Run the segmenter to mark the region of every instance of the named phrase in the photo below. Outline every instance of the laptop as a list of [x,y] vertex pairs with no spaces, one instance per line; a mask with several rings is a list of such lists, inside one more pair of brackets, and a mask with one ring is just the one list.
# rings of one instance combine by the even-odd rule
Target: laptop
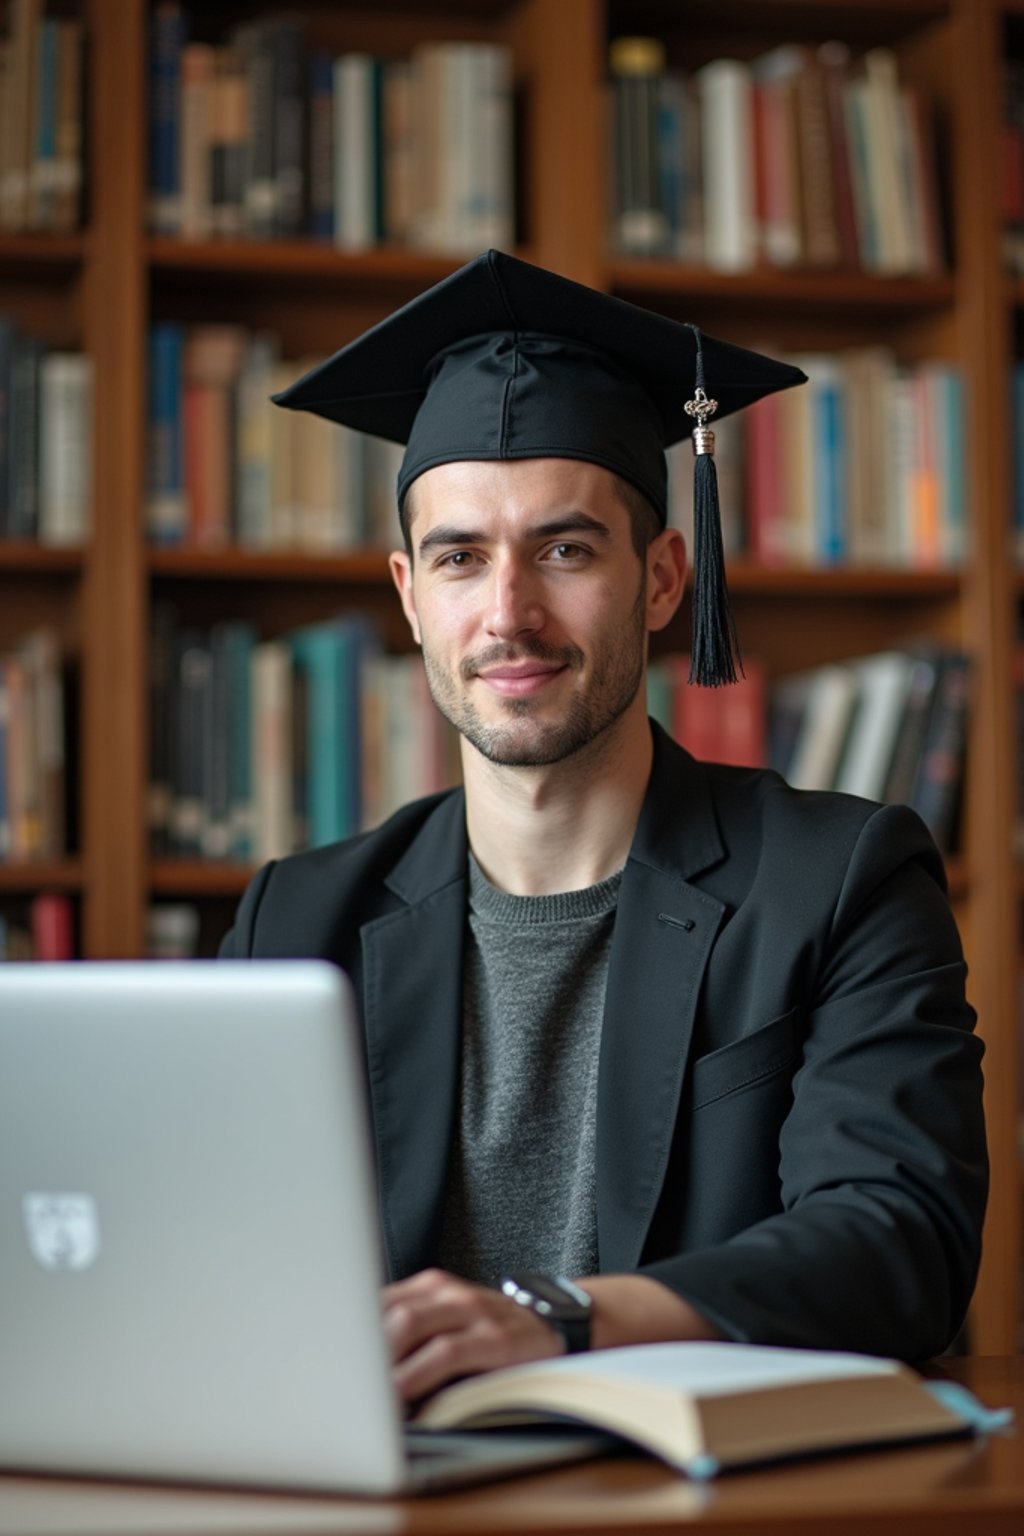
[[404,1432],[381,1321],[382,1258],[354,1003],[346,977],[325,962],[295,961],[0,965],[0,1466],[13,1470],[377,1494],[450,1487],[598,1454],[608,1440],[574,1427],[437,1436]]

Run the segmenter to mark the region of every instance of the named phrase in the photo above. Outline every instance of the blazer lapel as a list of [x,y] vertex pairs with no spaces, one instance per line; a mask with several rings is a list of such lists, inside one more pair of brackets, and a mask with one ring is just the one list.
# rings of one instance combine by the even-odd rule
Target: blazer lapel
[[440,1221],[458,1081],[467,859],[464,799],[461,790],[440,804],[385,882],[404,904],[398,910],[364,925],[361,932],[364,967],[364,1015],[370,1095],[377,1156],[381,1216],[389,1277],[398,1278],[431,1263]]
[[639,1263],[644,1242],[662,1187],[673,1137],[702,979],[725,907],[687,881],[725,856],[702,767],[655,729],[655,755],[651,780],[622,882],[611,953],[599,1065],[596,1147],[597,1211],[600,1265],[603,1271],[629,1270]]

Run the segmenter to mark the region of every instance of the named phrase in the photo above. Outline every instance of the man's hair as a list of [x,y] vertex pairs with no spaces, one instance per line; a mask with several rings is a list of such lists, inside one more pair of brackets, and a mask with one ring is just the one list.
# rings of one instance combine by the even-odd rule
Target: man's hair
[[[643,561],[650,544],[662,529],[661,520],[647,497],[629,481],[617,474],[612,475],[618,497],[630,517],[631,540],[638,558]],[[411,528],[414,509],[411,496],[417,482],[413,481],[406,489],[398,504],[398,515],[406,553],[412,563],[413,559]]]

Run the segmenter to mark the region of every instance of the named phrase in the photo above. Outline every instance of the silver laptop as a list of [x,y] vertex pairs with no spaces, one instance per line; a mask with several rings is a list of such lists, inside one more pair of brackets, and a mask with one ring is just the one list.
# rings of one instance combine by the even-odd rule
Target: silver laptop
[[381,1494],[474,1481],[595,1453],[603,1442],[579,1431],[425,1437],[404,1435],[380,1318],[381,1252],[352,996],[343,974],[324,963],[268,962],[0,966],[0,1462],[5,1468]]

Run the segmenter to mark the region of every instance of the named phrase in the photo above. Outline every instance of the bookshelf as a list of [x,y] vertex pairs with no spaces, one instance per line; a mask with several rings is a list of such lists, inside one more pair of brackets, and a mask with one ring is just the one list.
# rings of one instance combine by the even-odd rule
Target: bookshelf
[[[1022,1180],[1018,1135],[1018,980],[1022,886],[1010,835],[1017,809],[1012,655],[1024,597],[1024,579],[1007,558],[1011,454],[1006,382],[1012,357],[1024,355],[1024,281],[1005,276],[999,256],[998,142],[1002,60],[1024,56],[1024,2],[1013,0],[783,0],[722,0],[705,11],[664,0],[318,0],[270,5],[224,2],[195,9],[210,39],[252,15],[301,15],[312,46],[403,56],[421,42],[463,39],[505,43],[512,49],[516,130],[516,253],[739,342],[798,351],[886,340],[908,364],[932,357],[958,363],[968,384],[971,555],[960,571],[733,567],[730,582],[744,647],[777,674],[930,636],[969,649],[975,663],[963,853],[951,867],[953,894],[971,965],[970,991],[986,1038],[993,1186],[983,1274],[974,1311],[972,1347],[990,1353],[1016,1349],[1020,1329]],[[147,232],[148,3],[80,0],[89,38],[89,218],[77,236],[0,235],[0,305],[57,344],[83,346],[94,359],[93,535],[82,550],[0,543],[0,645],[40,621],[56,625],[79,684],[79,731],[71,790],[78,833],[66,860],[0,870],[0,904],[59,889],[74,900],[82,953],[93,958],[140,955],[150,900],[197,904],[205,947],[214,947],[248,874],[242,867],[149,858],[146,841],[148,632],[153,605],[171,597],[189,623],[248,618],[271,636],[347,609],[374,613],[390,646],[408,645],[380,551],[333,555],[148,547],[145,531],[146,342],[151,322],[231,322],[276,331],[291,357],[328,352],[453,269],[463,258],[393,247],[347,253],[307,241],[180,240]],[[885,44],[935,105],[943,212],[952,256],[948,272],[916,278],[758,267],[740,274],[615,254],[607,242],[606,63],[610,39],[628,33],[660,37],[671,64],[690,71],[717,57],[754,58],[778,44],[843,38],[855,50]],[[667,639],[676,650],[686,648],[686,614]]]

